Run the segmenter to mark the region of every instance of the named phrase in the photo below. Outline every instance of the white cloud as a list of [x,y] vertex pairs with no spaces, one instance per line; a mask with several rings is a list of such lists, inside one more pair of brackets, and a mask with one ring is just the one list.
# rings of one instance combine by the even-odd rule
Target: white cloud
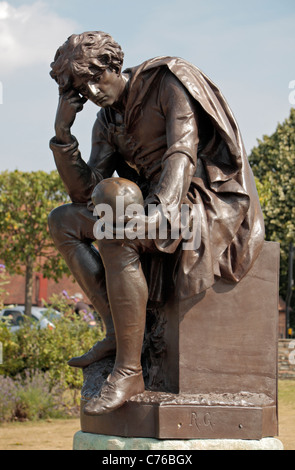
[[25,66],[30,66],[45,63],[47,64],[52,61],[55,50],[77,27],[77,23],[70,19],[62,18],[52,11],[48,5],[43,2],[39,1],[32,4],[25,4],[18,7],[13,7],[8,1],[0,2],[0,66],[1,74],[8,74]]

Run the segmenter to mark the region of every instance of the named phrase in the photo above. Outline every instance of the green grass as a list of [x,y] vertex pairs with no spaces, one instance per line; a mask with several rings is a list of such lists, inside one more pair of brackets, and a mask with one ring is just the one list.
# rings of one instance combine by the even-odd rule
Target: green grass
[[284,405],[289,407],[290,409],[295,410],[295,381],[293,380],[279,380],[278,387],[278,396],[279,404]]

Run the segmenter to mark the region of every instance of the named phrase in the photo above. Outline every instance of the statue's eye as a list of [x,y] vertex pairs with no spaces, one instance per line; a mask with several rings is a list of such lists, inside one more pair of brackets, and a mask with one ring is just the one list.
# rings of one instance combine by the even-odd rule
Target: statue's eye
[[93,77],[95,82],[98,83],[99,82],[101,78],[101,74],[98,74]]

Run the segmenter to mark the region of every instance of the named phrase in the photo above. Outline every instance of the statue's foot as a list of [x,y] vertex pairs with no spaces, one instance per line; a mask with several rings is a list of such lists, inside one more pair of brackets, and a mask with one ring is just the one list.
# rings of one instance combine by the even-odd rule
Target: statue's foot
[[68,365],[72,367],[84,368],[95,362],[96,362],[104,358],[115,354],[116,350],[116,343],[115,338],[109,338],[107,337],[103,340],[98,342],[85,354],[81,356],[75,357],[68,361]]
[[144,392],[145,388],[142,372],[137,373],[133,373],[129,375],[122,376],[112,381],[109,376],[102,386],[99,397],[92,398],[84,407],[84,412],[86,415],[95,416],[105,414],[120,408],[123,404],[133,396]]

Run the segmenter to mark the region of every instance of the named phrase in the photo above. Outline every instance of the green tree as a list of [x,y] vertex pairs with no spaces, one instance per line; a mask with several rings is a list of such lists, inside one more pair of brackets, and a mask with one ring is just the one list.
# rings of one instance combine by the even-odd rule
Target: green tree
[[[294,189],[295,185],[295,109],[292,108],[289,117],[282,124],[278,124],[276,131],[270,136],[263,136],[263,140],[258,140],[258,145],[252,151],[249,158],[256,179],[258,191],[262,208],[264,214],[266,230],[266,239],[280,243],[281,251],[281,263],[280,292],[283,297],[286,297],[287,288],[288,266],[289,246],[291,242],[295,243],[295,193]],[[293,294],[293,305],[295,300]]]
[[57,206],[67,201],[68,197],[59,176],[56,171],[48,173],[42,171],[32,172],[22,172],[17,170],[13,172],[7,171],[0,173],[0,260],[5,264],[7,271],[11,274],[22,274],[26,276],[25,291],[25,310],[27,314],[31,314],[33,279],[34,271],[41,271],[45,277],[58,279],[65,273],[69,274],[68,268],[54,246],[48,230],[47,217],[51,210]]
[[2,310],[4,306],[4,301],[7,294],[7,292],[5,288],[5,285],[9,283],[7,276],[6,269],[5,265],[1,264],[0,265],[0,310]]

